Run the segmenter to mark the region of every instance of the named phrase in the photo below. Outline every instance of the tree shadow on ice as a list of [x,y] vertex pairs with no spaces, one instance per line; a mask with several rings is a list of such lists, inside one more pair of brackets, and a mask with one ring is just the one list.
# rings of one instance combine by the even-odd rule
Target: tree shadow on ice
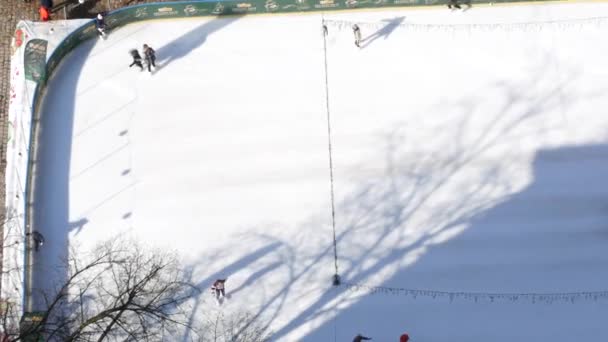
[[217,17],[195,28],[157,49],[156,51],[158,70],[165,67],[175,60],[179,59],[189,54],[192,50],[196,49],[204,44],[208,36],[221,29],[229,25],[240,18],[241,15],[238,16],[225,17]]
[[381,20],[387,23],[383,27],[377,30],[377,31],[366,37],[361,41],[361,49],[365,48],[381,37],[387,39],[394,30],[401,25],[405,18],[404,16],[396,17],[392,19],[387,19]]
[[[363,164],[353,168],[351,178],[355,179],[355,190],[340,199],[336,211],[338,252],[341,278],[347,284],[462,291],[522,289],[545,290],[571,289],[575,282],[543,286],[541,273],[533,281],[516,284],[507,280],[519,271],[506,266],[495,269],[506,273],[495,282],[488,280],[497,273],[475,268],[473,260],[488,260],[488,265],[521,258],[514,248],[504,248],[492,258],[492,251],[485,248],[466,250],[469,245],[485,245],[485,239],[493,239],[497,250],[501,234],[528,248],[545,238],[552,229],[543,230],[514,219],[519,226],[515,229],[510,227],[509,215],[523,214],[535,198],[546,196],[544,204],[549,207],[525,218],[547,223],[562,206],[554,206],[550,189],[559,188],[573,190],[582,185],[581,197],[594,185],[583,186],[575,173],[585,173],[587,178],[599,180],[607,167],[593,168],[608,152],[605,146],[557,149],[553,151],[543,151],[532,157],[535,178],[529,187],[511,179],[531,166],[525,157],[536,140],[568,132],[568,124],[547,118],[547,112],[567,111],[569,106],[586,97],[567,88],[575,76],[569,74],[561,83],[541,84],[538,80],[548,70],[538,70],[524,82],[498,82],[483,90],[483,94],[497,94],[480,100],[476,95],[456,102],[438,104],[436,112],[451,111],[440,123],[410,125],[406,123],[387,132],[382,139],[384,162],[382,166]],[[317,319],[325,321],[320,327],[305,337],[302,341],[317,341],[334,334],[334,321],[344,322],[344,326],[357,328],[353,330],[337,332],[339,340],[347,340],[360,331],[385,338],[387,331],[379,331],[378,315],[390,317],[415,317],[416,313],[401,307],[399,312],[369,311],[369,299],[350,296],[340,288],[329,288],[276,333],[275,338],[280,339],[296,329]],[[463,277],[453,281],[460,266],[459,261],[478,272],[478,277]],[[562,243],[554,246],[556,250],[566,247],[566,236],[575,234],[575,224],[565,226]],[[435,138],[421,145],[418,137],[422,130]],[[584,211],[570,210],[572,223],[586,215]],[[568,160],[560,166],[544,161],[560,157]],[[442,279],[449,279],[449,284],[458,288],[447,289],[438,282]],[[429,322],[436,313],[421,308]],[[557,272],[551,281],[559,281],[565,274]],[[586,259],[602,254],[597,247]],[[398,336],[401,327],[393,326],[393,336]],[[591,231],[599,232],[600,226],[597,220]],[[568,207],[577,200],[572,198],[562,205]],[[500,99],[502,104],[496,111],[495,100]],[[490,114],[484,105],[491,105],[494,113]],[[601,205],[592,210],[598,215]],[[600,189],[600,199],[606,194]],[[339,182],[335,192],[340,193]]]
[[[231,278],[241,270],[254,264],[258,264],[281,247],[281,243],[275,240],[269,239],[256,239],[251,240],[249,246],[255,246],[252,251],[240,256],[235,260],[225,265],[217,266],[230,258],[234,251],[239,249],[235,246],[224,246],[223,249],[211,251],[200,257],[199,260],[204,260],[204,264],[194,263],[188,267],[189,273],[193,274],[196,280],[195,286],[200,290],[202,294],[193,299],[192,307],[193,307],[189,320],[188,325],[196,328],[198,323],[201,319],[200,315],[202,310],[205,314],[208,310],[203,310],[203,306],[206,301],[205,297],[209,294],[208,290],[216,279],[223,279],[228,278],[227,293],[231,296],[238,293],[243,287],[248,286],[257,279],[263,276],[266,272],[258,272],[249,276],[246,282],[239,287],[232,289],[230,286]],[[182,340],[189,341],[193,340],[192,332],[188,330]],[[266,266],[267,272],[280,265],[274,265],[270,267]],[[217,270],[210,273],[209,270]]]
[[[529,161],[533,178],[521,189],[508,179],[510,172],[501,175],[504,164],[485,171],[473,187],[461,190],[455,199],[431,209],[429,217],[408,228],[411,234],[400,236],[402,243],[396,241],[384,257],[375,260],[369,268],[365,267],[365,259],[373,258],[373,254],[367,253],[353,259],[346,272],[346,282],[367,286],[470,293],[573,293],[589,291],[603,291],[608,277],[605,272],[608,262],[606,221],[608,217],[608,185],[603,181],[607,172],[608,144],[575,145],[538,150]],[[348,328],[353,326],[375,337],[397,336],[405,329],[416,332],[416,338],[431,339],[462,335],[462,331],[474,331],[479,340],[513,341],[540,333],[543,340],[566,335],[574,330],[580,331],[585,340],[608,335],[601,318],[580,317],[580,311],[570,303],[529,306],[523,301],[504,309],[493,309],[485,303],[477,305],[470,299],[456,299],[454,304],[447,296],[435,299],[410,297],[385,291],[372,292],[355,287],[349,291],[339,290],[328,292],[327,297],[341,303],[355,302],[345,309],[330,308],[336,316],[302,340],[311,341],[333,334],[336,324],[340,325],[341,341],[358,331]],[[519,155],[507,155],[499,162],[523,165]],[[396,267],[387,279],[374,276],[391,266]],[[316,307],[307,314],[313,319],[321,309]],[[555,325],[560,320],[568,321],[568,325]],[[375,319],[379,314],[386,318],[379,322]]]

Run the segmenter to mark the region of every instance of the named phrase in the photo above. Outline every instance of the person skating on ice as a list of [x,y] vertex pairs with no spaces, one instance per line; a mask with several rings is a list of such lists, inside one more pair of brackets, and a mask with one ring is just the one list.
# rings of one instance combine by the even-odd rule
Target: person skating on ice
[[106,34],[105,29],[106,31],[106,28],[105,19],[101,13],[97,15],[97,16],[95,19],[95,23],[98,34],[100,38],[103,38]]
[[449,1],[447,6],[448,6],[449,9],[461,9],[461,7],[458,1],[459,0],[447,0]]
[[42,245],[43,246],[45,241],[44,237],[41,233],[37,231],[34,231],[30,233],[26,233],[26,237],[27,236],[31,237],[34,247],[34,249],[37,253]]
[[155,62],[156,58],[155,54],[155,50],[146,44],[144,44],[143,47],[143,51],[145,60],[148,67],[148,71],[151,72],[151,67],[157,68],[156,67]]
[[358,336],[357,334],[353,340],[353,342],[361,342],[365,340],[372,340],[372,338],[364,336],[360,334],[358,334]]
[[359,26],[356,24],[355,23],[352,27],[355,38],[355,45],[358,47],[360,47],[361,37],[361,32]]
[[225,298],[225,283],[227,279],[217,279],[213,284],[211,288],[216,300],[220,301],[220,298]]
[[142,64],[142,59],[139,53],[136,49],[133,49],[129,51],[133,59],[133,62],[128,66],[131,67],[134,65],[139,66],[142,72],[144,69],[144,68]]

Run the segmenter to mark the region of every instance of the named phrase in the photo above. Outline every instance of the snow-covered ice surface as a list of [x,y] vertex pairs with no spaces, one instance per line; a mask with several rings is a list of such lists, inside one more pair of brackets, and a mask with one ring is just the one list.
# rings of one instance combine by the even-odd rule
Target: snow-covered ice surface
[[[48,288],[57,275],[56,266],[69,244],[86,248],[118,234],[133,235],[149,244],[178,250],[204,289],[218,276],[227,276],[232,299],[220,310],[259,313],[281,341],[349,341],[359,332],[381,341],[395,341],[406,330],[415,341],[547,341],[551,340],[608,341],[607,299],[579,298],[574,303],[519,300],[514,301],[420,296],[413,298],[400,293],[331,286],[334,265],[323,40],[320,13],[312,14],[151,21],[116,29],[106,41],[91,40],[66,58],[51,81],[42,109],[39,172],[36,176],[35,221],[47,239],[35,267],[35,288]],[[445,8],[333,13],[324,15],[328,23],[327,58],[338,265],[343,281],[367,286],[475,293],[546,293],[608,290],[608,115],[608,78],[607,57],[608,3],[581,3],[474,8],[466,12],[450,12]],[[145,43],[157,49],[159,67],[153,75],[129,67],[128,50]],[[218,310],[206,289],[196,302],[197,310]],[[361,49],[355,48],[350,24],[358,22],[364,39]]]

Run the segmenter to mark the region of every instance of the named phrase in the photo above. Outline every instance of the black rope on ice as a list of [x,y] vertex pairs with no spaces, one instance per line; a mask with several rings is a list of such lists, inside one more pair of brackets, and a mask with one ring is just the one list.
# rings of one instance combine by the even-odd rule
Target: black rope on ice
[[332,222],[333,240],[334,260],[335,272],[332,283],[335,287],[340,285],[340,279],[338,267],[337,242],[336,237],[335,211],[334,190],[333,167],[332,153],[330,107],[329,102],[328,68],[327,55],[327,43],[326,39],[327,35],[327,28],[324,18],[322,19],[323,37],[324,63],[325,79],[326,110],[327,118],[328,144],[329,160],[330,182],[331,210]]

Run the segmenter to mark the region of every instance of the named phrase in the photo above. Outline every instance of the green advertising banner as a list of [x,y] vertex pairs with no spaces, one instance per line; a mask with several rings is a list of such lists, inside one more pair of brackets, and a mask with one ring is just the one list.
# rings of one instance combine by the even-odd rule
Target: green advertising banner
[[[172,2],[145,4],[123,8],[111,13],[106,21],[112,27],[116,27],[140,20],[201,16],[238,15],[247,14],[276,13],[340,10],[359,8],[370,8],[443,5],[447,4],[448,0],[247,0],[241,1],[227,0],[221,1]],[[493,1],[481,0],[472,0],[467,3],[511,2],[524,1],[522,0],[497,0]]]
[[26,45],[24,51],[24,70],[26,79],[37,82],[44,79],[46,72],[46,67],[47,41],[42,39],[31,39]]
[[[90,23],[83,26],[78,29],[71,34],[58,46],[49,59],[46,66],[47,68],[47,75],[51,75],[58,64],[65,56],[81,43],[97,35],[94,23]],[[46,81],[46,78],[43,79]]]
[[46,313],[38,311],[39,312],[34,312],[24,313],[21,319],[20,326],[20,332],[24,338],[22,340],[26,342],[40,342],[44,341],[42,334],[38,332],[40,329],[40,324],[44,317]]

